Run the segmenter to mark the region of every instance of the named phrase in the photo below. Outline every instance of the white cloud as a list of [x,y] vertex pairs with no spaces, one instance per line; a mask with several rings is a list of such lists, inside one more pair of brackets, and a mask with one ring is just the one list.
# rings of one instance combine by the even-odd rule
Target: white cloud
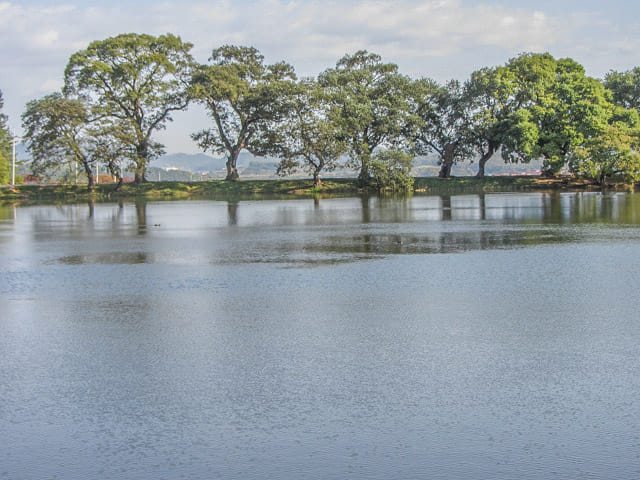
[[55,47],[55,44],[59,38],[59,33],[54,30],[49,30],[35,34],[31,39],[34,47],[46,49]]
[[44,81],[40,82],[38,86],[38,90],[44,94],[50,93],[61,89],[64,83],[62,77],[58,78],[53,78],[45,79]]
[[603,16],[578,12],[558,18],[537,8],[517,8],[493,4],[491,0],[470,3],[459,0],[241,0],[140,2],[124,6],[120,3],[84,7],[80,1],[66,0],[65,4],[52,7],[26,6],[16,1],[0,2],[0,87],[4,94],[6,111],[14,119],[19,116],[26,101],[47,92],[46,88],[58,89],[66,63],[72,53],[85,47],[92,41],[127,32],[142,32],[156,34],[171,32],[194,44],[193,52],[198,60],[205,61],[213,48],[226,43],[253,45],[265,55],[268,61],[286,60],[294,65],[300,74],[313,75],[334,64],[344,54],[363,48],[381,54],[384,60],[398,63],[404,72],[413,76],[424,75],[443,80],[452,77],[463,78],[476,68],[503,63],[510,57],[524,51],[549,51],[556,56],[571,56],[584,63],[589,73],[599,76],[611,68],[620,69],[640,64],[640,45],[634,33]]

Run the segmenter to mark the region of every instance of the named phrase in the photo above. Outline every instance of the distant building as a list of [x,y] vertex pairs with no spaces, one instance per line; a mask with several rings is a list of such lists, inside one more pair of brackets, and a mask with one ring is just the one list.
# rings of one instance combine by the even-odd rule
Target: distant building
[[37,184],[42,183],[42,177],[38,175],[27,174],[23,175],[23,183],[26,184]]

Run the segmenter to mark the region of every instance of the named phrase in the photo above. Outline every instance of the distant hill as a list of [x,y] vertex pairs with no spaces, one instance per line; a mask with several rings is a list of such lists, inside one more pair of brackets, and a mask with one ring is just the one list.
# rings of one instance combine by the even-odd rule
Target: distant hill
[[[226,158],[218,158],[202,153],[193,154],[179,153],[175,153],[162,156],[152,161],[151,165],[158,168],[167,169],[175,169],[192,172],[210,172],[226,169]],[[237,163],[238,168],[248,167],[252,164],[272,164],[275,159],[262,157],[257,157],[243,150],[239,155]]]
[[[161,156],[150,163],[149,168],[157,168],[166,171],[176,171],[175,175],[159,175],[166,180],[174,177],[182,179],[191,178],[190,173],[198,174],[200,178],[212,178],[225,177],[226,158],[218,158],[202,153],[191,154],[181,153],[174,153]],[[274,178],[278,159],[271,157],[257,157],[248,152],[244,151],[239,154],[237,165],[241,176],[245,175],[249,176]],[[528,164],[506,164],[497,153],[486,165],[486,174],[491,175],[506,175],[539,172],[542,162],[536,159]],[[412,172],[413,176],[437,176],[439,170],[438,161],[438,156],[432,154],[425,156],[419,156],[415,158]],[[18,169],[20,173],[27,173],[29,166],[30,156],[27,151],[24,144],[16,144],[16,155],[21,164]],[[474,176],[477,171],[477,162],[470,163],[465,162],[453,167],[452,174],[456,176]],[[350,177],[357,174],[355,170],[342,168],[332,172],[324,172],[323,177]],[[155,173],[149,178],[156,178],[159,174]],[[300,172],[296,177],[305,177]]]
[[[194,154],[177,153],[162,156],[151,163],[152,167],[190,172],[201,174],[205,172],[210,174],[221,173],[225,170],[226,159],[213,157],[202,153]],[[274,177],[278,161],[271,157],[257,157],[243,150],[239,156],[237,164],[241,176]],[[539,170],[542,162],[535,160],[528,164],[506,164],[499,155],[495,155],[486,165],[486,174],[491,175],[500,175],[519,174]],[[438,164],[438,155],[429,155],[415,157],[412,174],[416,176],[437,176],[440,168]],[[452,174],[456,176],[474,176],[477,171],[477,162],[470,163],[465,162],[453,167]],[[332,177],[336,176],[349,177],[358,174],[350,169],[340,169],[335,172],[325,172],[323,176]],[[293,175],[296,177],[305,175]]]
[[279,163],[271,161],[269,162],[263,162],[251,161],[249,165],[242,169],[241,176],[247,176],[264,177],[275,178],[278,164]]
[[[495,154],[485,165],[485,173],[488,175],[507,175],[531,173],[538,173],[542,166],[542,160],[533,160],[529,163],[518,164],[514,163],[505,163],[499,154]],[[437,176],[440,169],[438,164],[439,158],[436,154],[431,154],[426,156],[417,156],[414,161],[414,166],[411,173],[415,176]],[[452,171],[452,176],[474,176],[477,172],[478,167],[477,160],[473,162],[464,162],[453,166]]]
[[161,156],[150,163],[153,167],[165,169],[173,169],[194,172],[205,172],[219,170],[225,168],[225,158],[217,158],[201,153],[193,154],[179,153],[175,153]]

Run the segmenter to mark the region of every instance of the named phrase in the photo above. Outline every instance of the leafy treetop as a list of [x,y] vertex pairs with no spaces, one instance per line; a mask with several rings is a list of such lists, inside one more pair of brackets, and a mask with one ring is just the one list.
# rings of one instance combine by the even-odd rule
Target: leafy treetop
[[109,118],[114,127],[121,130],[120,140],[130,146],[132,158],[136,164],[136,181],[143,181],[147,164],[159,150],[154,147],[151,137],[157,130],[165,128],[166,122],[171,120],[171,112],[186,109],[190,99],[186,88],[189,82],[193,60],[189,52],[193,45],[171,34],[155,37],[150,35],[129,33],[91,43],[87,48],[72,55],[66,68],[64,94],[70,97],[77,96],[88,102],[93,115]]

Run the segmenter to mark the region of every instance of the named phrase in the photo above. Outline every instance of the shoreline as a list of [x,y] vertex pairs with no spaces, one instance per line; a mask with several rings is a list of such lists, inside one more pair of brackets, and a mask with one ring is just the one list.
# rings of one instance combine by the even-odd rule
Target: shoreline
[[[320,187],[313,187],[311,179],[301,179],[241,180],[234,182],[219,180],[200,182],[181,182],[177,181],[149,182],[139,185],[130,183],[122,185],[121,190],[116,192],[114,184],[97,184],[93,193],[86,192],[86,184],[21,185],[0,187],[0,202],[23,204],[78,201],[114,201],[132,199],[169,200],[209,199],[216,200],[239,199],[245,198],[256,199],[315,198],[313,197],[377,194],[376,190],[359,189],[354,178],[324,180]],[[473,193],[522,192],[531,191],[587,191],[591,192],[614,191],[626,192],[634,191],[634,185],[612,182],[603,187],[588,181],[570,177],[546,178],[538,176],[488,176],[481,179],[474,177],[455,177],[444,179],[433,177],[415,177],[413,191],[408,194],[430,195]]]

